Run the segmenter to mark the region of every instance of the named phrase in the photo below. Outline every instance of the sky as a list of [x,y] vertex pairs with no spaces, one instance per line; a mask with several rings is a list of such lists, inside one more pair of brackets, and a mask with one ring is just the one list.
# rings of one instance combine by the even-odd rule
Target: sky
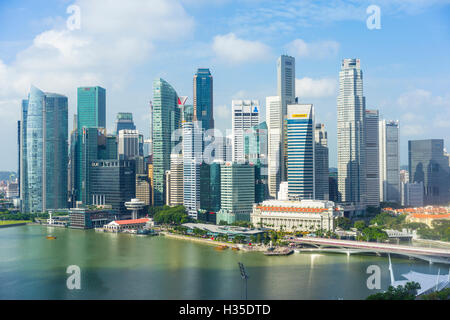
[[[444,138],[446,149],[450,150],[450,0],[383,0],[379,1],[305,0],[146,0],[44,0],[0,1],[0,170],[17,170],[17,122],[20,118],[21,99],[26,100],[31,84],[44,91],[65,94],[69,100],[69,129],[76,109],[76,87],[100,85],[106,89],[108,131],[113,131],[116,112],[132,112],[136,126],[147,137],[149,133],[149,103],[152,99],[152,81],[160,76],[170,83],[180,96],[189,96],[187,104],[192,104],[193,76],[198,67],[210,69],[214,78],[214,114],[216,127],[221,130],[231,129],[231,99],[250,99],[261,101],[261,120],[265,120],[265,97],[276,95],[276,58],[283,53],[296,58],[296,93],[301,103],[314,103],[316,122],[324,123],[328,131],[330,166],[337,165],[336,102],[339,87],[338,76],[342,58],[357,58],[361,60],[367,109],[379,109],[382,119],[400,120],[400,144],[401,164],[407,164],[407,141],[417,139]],[[367,21],[374,12],[366,12],[371,4],[380,7],[380,29],[368,29]],[[79,20],[72,9],[71,5],[79,9]]]

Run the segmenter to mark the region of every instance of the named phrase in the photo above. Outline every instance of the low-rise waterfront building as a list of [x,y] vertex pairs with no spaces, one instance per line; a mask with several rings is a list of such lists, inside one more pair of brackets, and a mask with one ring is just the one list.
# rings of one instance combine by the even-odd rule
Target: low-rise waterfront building
[[86,208],[73,208],[69,210],[69,227],[79,229],[89,229],[101,227],[106,224],[112,220],[112,216],[109,210],[96,210],[98,209],[93,210]]
[[313,231],[318,230],[333,231],[335,228],[335,219],[340,216],[343,216],[343,210],[335,205],[333,201],[317,200],[285,201],[275,200],[268,200],[258,204],[254,204],[251,216],[251,221],[254,226],[270,228],[275,230],[296,231]]
[[103,226],[104,231],[115,232],[119,232],[127,230],[139,230],[144,228],[145,227],[154,225],[152,219],[148,218],[141,218],[141,219],[119,220],[112,221],[109,223]]

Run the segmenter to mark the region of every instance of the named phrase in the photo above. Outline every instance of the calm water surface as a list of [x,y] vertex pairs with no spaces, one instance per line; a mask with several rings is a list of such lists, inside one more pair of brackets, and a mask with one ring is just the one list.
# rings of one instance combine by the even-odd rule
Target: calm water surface
[[[243,295],[243,286],[237,262],[243,262],[249,275],[248,299],[362,299],[377,291],[367,289],[367,266],[375,264],[381,267],[381,289],[385,290],[389,284],[388,261],[386,257],[334,254],[295,253],[289,256],[267,257],[261,253],[235,252],[231,250],[217,251],[210,245],[162,237],[151,237],[122,234],[99,233],[92,230],[79,230],[28,225],[0,229],[0,299],[241,299]],[[406,259],[393,259],[396,280],[410,270],[436,274],[439,266]],[[81,267],[81,290],[68,290],[66,286],[66,269],[70,264]],[[46,240],[45,235],[50,234],[57,236],[57,240]]]

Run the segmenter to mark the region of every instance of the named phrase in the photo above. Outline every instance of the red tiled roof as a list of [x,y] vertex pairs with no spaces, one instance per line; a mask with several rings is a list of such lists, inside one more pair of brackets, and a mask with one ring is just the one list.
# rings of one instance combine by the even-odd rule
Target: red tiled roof
[[121,220],[113,221],[116,223],[120,225],[133,224],[145,223],[149,221],[151,219],[147,218],[143,218],[139,219],[135,219],[125,220]]

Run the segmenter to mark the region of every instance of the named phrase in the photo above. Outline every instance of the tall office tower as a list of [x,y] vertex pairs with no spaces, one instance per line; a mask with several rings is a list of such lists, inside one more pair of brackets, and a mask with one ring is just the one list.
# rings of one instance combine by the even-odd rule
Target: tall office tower
[[220,177],[220,167],[223,162],[218,160],[214,160],[212,164],[202,163],[200,167],[200,209],[204,210],[208,212],[218,212],[221,206],[220,199],[221,184]]
[[168,199],[167,205],[172,206],[183,205],[183,154],[171,154],[170,158],[171,158],[170,166],[169,187],[169,191],[170,193]]
[[281,169],[282,161],[281,157],[282,153],[282,136],[283,118],[281,104],[281,96],[273,96],[271,97],[266,97],[266,119],[268,130],[268,181],[269,195],[273,198],[277,198],[277,193],[279,190],[279,186],[281,182]]
[[337,169],[335,168],[329,168],[329,200],[338,203],[336,202],[341,202],[341,198],[339,193],[338,190],[338,176]]
[[353,203],[364,207],[366,203],[365,136],[365,98],[363,95],[363,76],[359,59],[343,59],[339,75],[340,83],[339,94],[337,100],[337,119],[338,153],[338,187],[342,202]]
[[[104,88],[97,86],[93,87],[79,87],[77,90],[77,118],[78,142],[76,143],[75,162],[75,168],[76,174],[74,184],[75,188],[74,193],[77,201],[82,201],[82,194],[81,196],[83,185],[82,186],[83,176],[86,177],[86,172],[82,171],[83,158],[86,158],[81,149],[83,136],[83,128],[106,128],[106,92]],[[89,182],[85,178],[84,182]]]
[[171,85],[161,78],[159,78],[153,81],[153,128],[152,132],[153,148],[153,161],[154,195],[154,206],[162,206],[165,201],[165,188],[164,184],[165,180],[165,171],[170,169],[170,155],[176,142],[171,140],[172,133],[176,130],[180,128],[181,121],[180,110],[178,106],[178,95]]
[[411,207],[423,207],[424,203],[424,187],[422,182],[416,182],[414,183],[406,183],[403,185],[404,191],[403,190],[404,198],[402,201],[404,206]]
[[27,122],[28,104],[28,100],[22,100],[21,111],[21,121],[20,144],[20,156],[19,160],[20,164],[20,188],[19,192],[21,205],[20,206],[22,212],[26,212],[25,199],[28,199],[28,193],[27,170],[27,150],[26,146],[27,138]]
[[259,100],[232,100],[232,121],[233,143],[233,149],[232,158],[233,162],[239,162],[243,163],[245,161],[244,152],[244,133],[253,126],[258,125],[260,121],[259,116]]
[[78,115],[74,114],[73,119],[73,129],[70,134],[69,149],[68,172],[69,170],[68,177],[68,199],[69,197],[68,204],[69,208],[76,208],[76,193],[75,195],[76,186],[75,186],[77,174],[76,158],[77,150],[77,145],[79,141],[78,137],[77,122],[77,116]]
[[138,130],[120,130],[118,133],[118,153],[119,159],[125,160],[129,159],[133,159],[140,156],[140,135]]
[[151,192],[149,179],[147,175],[145,174],[136,174],[136,198],[145,203],[148,207],[151,203]]
[[268,147],[267,142],[268,138],[266,121],[259,124],[248,129],[244,134],[244,155],[245,161],[255,166],[255,203],[260,203],[268,198],[268,170],[267,159]]
[[329,200],[329,158],[328,153],[327,132],[325,129],[325,125],[319,123],[315,125],[315,199],[324,200]]
[[200,208],[200,166],[202,163],[202,151],[203,135],[200,121],[195,121],[191,111],[193,110],[192,106],[186,106],[183,115],[183,137],[182,141],[183,147],[183,203],[188,214],[196,220],[198,211]]
[[424,192],[424,205],[446,205],[450,200],[449,187],[450,178],[448,158],[444,154],[444,139],[429,139],[427,140],[416,140],[408,141],[408,157],[410,178],[410,182],[415,183],[423,182]]
[[296,95],[295,88],[295,58],[285,55],[281,55],[277,61],[277,94],[280,98],[281,129],[281,166],[280,165],[281,173],[281,181],[287,181],[287,166],[286,161],[287,153],[285,149],[286,145],[284,133],[284,124],[285,118],[287,114],[287,104],[294,104],[297,102],[295,96]]
[[400,170],[400,183],[401,189],[400,187],[401,197],[401,205],[405,206],[405,193],[404,195],[405,188],[405,184],[409,183],[409,172],[406,170]]
[[132,113],[129,113],[121,112],[117,114],[115,122],[116,128],[116,135],[119,135],[119,131],[122,130],[136,130],[136,126],[134,125]]
[[287,152],[287,170],[288,192],[289,198],[298,200],[303,199],[315,199],[315,146],[314,139],[315,135],[314,112],[314,108],[312,104],[297,104],[291,105],[287,105],[286,128]]
[[401,203],[400,180],[399,142],[399,121],[391,121],[381,120],[379,123],[379,143],[380,147],[379,149],[380,177],[379,182],[380,180],[380,201]]
[[93,205],[111,205],[113,214],[125,215],[128,213],[124,203],[127,202],[134,198],[136,194],[136,178],[134,166],[135,162],[132,160],[93,160],[90,165],[89,182],[90,186],[89,203]]
[[23,131],[24,135],[22,143],[22,167],[27,172],[22,171],[22,181],[24,190],[22,212],[33,213],[43,212],[49,209],[67,208],[67,177],[68,152],[67,148],[68,142],[68,98],[62,95],[51,93],[44,93],[32,85],[28,98],[28,102],[22,101],[22,123],[25,127]]
[[147,166],[147,173],[150,184],[150,194],[151,192],[150,205],[153,206],[154,206],[154,199],[153,195],[154,191],[154,186],[153,169],[153,165],[152,163],[148,163]]
[[21,139],[21,122],[19,119],[17,122],[17,137],[18,155],[18,159],[17,176],[19,195],[19,199],[20,197],[20,175],[21,167],[20,163]]
[[216,223],[219,224],[221,220],[230,224],[239,221],[250,221],[250,214],[252,210],[255,195],[254,194],[255,187],[254,178],[254,166],[249,164],[241,164],[228,162],[221,166],[221,208],[217,214],[216,219]]
[[366,110],[365,117],[366,157],[366,174],[367,196],[367,206],[378,207],[380,203],[380,180],[379,171],[380,167],[379,162],[379,110]]
[[213,106],[213,78],[211,74],[209,69],[205,68],[199,68],[194,76],[193,83],[193,104],[194,120],[201,122],[201,127],[206,131],[210,129],[214,129]]

